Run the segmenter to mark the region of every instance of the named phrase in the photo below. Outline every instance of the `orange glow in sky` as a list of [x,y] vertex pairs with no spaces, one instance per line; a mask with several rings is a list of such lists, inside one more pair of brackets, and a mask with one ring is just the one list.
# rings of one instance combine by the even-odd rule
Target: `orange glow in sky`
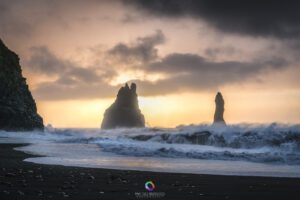
[[[23,72],[38,107],[38,111],[42,116],[46,125],[51,124],[55,127],[100,127],[104,112],[114,101],[119,88],[126,82],[136,82],[140,108],[145,117],[147,125],[153,127],[174,127],[181,124],[211,123],[214,115],[214,99],[217,92],[221,92],[225,100],[225,119],[227,124],[244,122],[251,123],[300,123],[300,72],[299,49],[295,41],[299,42],[300,34],[297,32],[299,38],[291,41],[272,31],[265,32],[273,35],[260,35],[256,30],[245,34],[244,30],[235,31],[247,25],[246,23],[226,31],[208,19],[204,16],[165,16],[148,13],[117,1],[75,1],[70,4],[68,1],[47,1],[15,3],[3,0],[4,8],[8,8],[0,19],[0,37],[8,47],[19,55]],[[284,31],[299,30],[284,26]]]

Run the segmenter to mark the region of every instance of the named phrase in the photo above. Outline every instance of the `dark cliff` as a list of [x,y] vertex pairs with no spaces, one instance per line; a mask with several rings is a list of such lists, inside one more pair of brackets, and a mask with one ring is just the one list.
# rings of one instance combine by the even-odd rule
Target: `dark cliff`
[[38,129],[43,129],[43,119],[37,114],[37,110],[35,102],[30,92],[26,83],[26,79],[22,76],[22,72],[21,67],[19,63],[19,57],[15,53],[8,49],[0,39],[0,130],[15,131],[29,130]]
[[139,108],[137,95],[136,90],[136,84],[132,83],[130,87],[127,84],[118,91],[117,97],[115,101],[105,112],[101,127],[103,129],[107,129],[121,127],[145,127],[145,121],[144,117]]

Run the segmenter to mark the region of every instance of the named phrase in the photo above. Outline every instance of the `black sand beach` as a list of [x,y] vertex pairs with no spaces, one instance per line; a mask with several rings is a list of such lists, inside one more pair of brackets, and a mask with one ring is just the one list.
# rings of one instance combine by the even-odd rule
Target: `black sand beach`
[[146,193],[144,186],[146,181],[151,180],[155,183],[156,187],[155,192],[166,196],[158,199],[263,199],[300,199],[300,178],[281,178],[259,177],[225,176],[162,173],[101,169],[97,169],[48,165],[43,165],[24,162],[22,160],[30,156],[24,153],[12,149],[21,145],[9,144],[0,144],[0,200],[20,199],[29,200],[38,199],[138,199],[135,193]]

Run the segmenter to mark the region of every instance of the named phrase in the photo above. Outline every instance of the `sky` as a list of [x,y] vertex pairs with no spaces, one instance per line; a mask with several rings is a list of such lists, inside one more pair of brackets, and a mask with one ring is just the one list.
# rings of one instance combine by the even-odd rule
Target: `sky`
[[119,88],[127,82],[136,82],[140,108],[145,116],[147,126],[156,127],[174,127],[181,124],[189,124],[212,123],[215,105],[214,100],[217,91],[222,92],[225,102],[225,119],[228,124],[241,123],[300,123],[300,22],[299,1],[262,1],[256,0],[248,1],[228,0],[224,1],[210,0],[63,0],[0,0],[0,37],[8,47],[19,55],[23,73],[37,103],[38,111],[44,119],[45,125],[51,124],[55,127],[100,127],[104,112],[114,100]]

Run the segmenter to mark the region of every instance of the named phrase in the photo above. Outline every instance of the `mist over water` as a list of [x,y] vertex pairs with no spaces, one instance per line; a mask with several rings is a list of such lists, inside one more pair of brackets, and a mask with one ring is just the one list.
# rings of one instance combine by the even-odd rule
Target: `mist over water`
[[175,172],[200,173],[271,176],[295,176],[300,177],[300,125],[274,124],[240,124],[224,126],[199,125],[195,126],[180,126],[176,128],[168,129],[152,128],[99,130],[101,129],[48,129],[43,132],[8,132],[0,131],[0,142],[23,143],[30,143],[30,145],[16,149],[37,155],[43,155],[44,157],[26,159],[26,161],[48,164],[58,164],[72,166],[124,169]]

